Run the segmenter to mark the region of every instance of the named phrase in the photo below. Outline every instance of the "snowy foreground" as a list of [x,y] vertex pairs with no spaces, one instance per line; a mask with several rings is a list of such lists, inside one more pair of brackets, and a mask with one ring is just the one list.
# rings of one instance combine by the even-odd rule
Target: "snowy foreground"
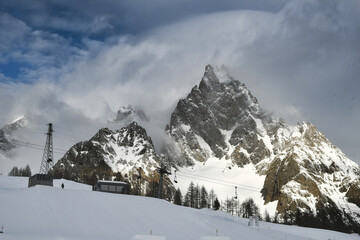
[[[54,187],[39,186],[27,188],[28,178],[0,176],[0,228],[4,225],[4,233],[0,233],[0,240],[6,240],[10,239],[17,240],[25,239],[38,240],[49,240],[53,239],[60,240],[96,239],[103,240],[111,239],[156,240],[174,239],[181,240],[234,240],[241,239],[262,240],[266,239],[287,240],[317,239],[332,240],[360,239],[359,235],[355,234],[351,235],[332,231],[281,225],[261,222],[259,227],[247,227],[248,220],[231,216],[225,213],[206,209],[200,210],[177,206],[163,200],[143,197],[96,192],[91,191],[91,186],[81,184],[65,180],[54,180]],[[65,183],[65,189],[60,188],[61,183]],[[218,237],[215,236],[218,229]]]

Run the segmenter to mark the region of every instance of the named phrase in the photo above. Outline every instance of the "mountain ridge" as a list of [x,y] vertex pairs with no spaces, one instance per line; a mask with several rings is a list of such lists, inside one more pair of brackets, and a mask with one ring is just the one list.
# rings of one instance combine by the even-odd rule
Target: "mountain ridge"
[[[226,165],[230,168],[243,167],[249,164],[255,167],[259,176],[266,176],[261,191],[264,206],[272,202],[277,202],[276,210],[283,219],[289,211],[294,215],[298,208],[303,212],[312,212],[316,215],[322,208],[327,209],[326,216],[331,224],[331,217],[342,218],[345,222],[359,230],[360,214],[359,202],[356,198],[359,194],[360,167],[349,159],[310,123],[302,123],[295,126],[288,125],[283,119],[272,116],[261,108],[257,100],[251,93],[244,84],[226,75],[225,80],[221,79],[223,75],[217,75],[216,68],[209,65],[205,69],[204,75],[199,85],[194,87],[186,98],[180,100],[171,116],[170,122],[166,129],[168,135],[174,142],[164,150],[170,155],[174,155],[173,160],[180,172],[194,165],[195,162],[200,162],[205,166],[208,159],[213,157],[221,161],[232,160]],[[206,167],[203,167],[202,171],[207,172]],[[330,209],[334,212],[329,215]]]
[[[360,205],[359,200],[360,167],[348,158],[310,123],[303,122],[295,126],[290,126],[282,119],[274,116],[262,109],[257,99],[244,84],[231,77],[224,67],[214,67],[207,65],[203,76],[199,84],[193,87],[187,97],[180,99],[173,112],[165,131],[169,140],[162,151],[169,166],[177,170],[179,174],[189,174],[178,176],[184,190],[189,177],[194,172],[221,176],[223,182],[232,183],[233,187],[242,185],[249,181],[249,189],[260,189],[251,195],[263,211],[268,210],[273,217],[277,213],[284,222],[288,215],[305,214],[323,216],[323,224],[327,224],[333,228],[341,224],[343,229],[360,232]],[[55,175],[65,174],[65,169],[70,169],[77,174],[68,176],[71,179],[92,184],[97,179],[127,180],[133,187],[133,191],[138,193],[142,186],[146,194],[154,195],[155,188],[150,186],[156,182],[159,176],[155,170],[166,161],[156,154],[154,147],[144,128],[134,121],[118,130],[101,129],[91,140],[75,144],[55,166]],[[170,200],[177,183],[167,178],[166,192]],[[218,187],[215,191],[224,196],[230,192]],[[146,182],[141,183],[137,180],[140,174]],[[250,177],[246,179],[238,174]],[[241,192],[242,196],[248,192]],[[98,173],[93,169],[99,169]]]

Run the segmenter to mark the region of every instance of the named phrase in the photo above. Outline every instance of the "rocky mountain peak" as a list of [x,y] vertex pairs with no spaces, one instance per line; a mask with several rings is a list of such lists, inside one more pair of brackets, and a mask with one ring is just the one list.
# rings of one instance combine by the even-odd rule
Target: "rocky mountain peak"
[[112,122],[119,123],[120,126],[126,126],[135,121],[140,123],[149,121],[149,117],[147,116],[143,110],[135,109],[133,106],[129,105],[126,107],[124,106],[120,107],[115,118]]
[[150,171],[155,171],[155,168],[159,166],[158,161],[158,157],[155,152],[151,139],[147,134],[145,129],[141,127],[138,123],[133,122],[127,126],[115,131],[105,128],[100,129],[90,140],[77,143],[54,165],[54,175],[61,177],[65,177],[82,182],[94,184],[95,179],[112,179],[121,176],[129,181],[137,179],[132,179],[132,175],[137,174],[140,167],[146,172],[144,176],[148,175]]
[[[239,144],[240,139],[243,139],[241,144],[250,149],[256,149],[258,144],[264,144],[254,138],[256,132],[257,122],[262,124],[263,115],[257,100],[246,87],[244,84],[232,78],[226,71],[224,67],[219,67],[215,68],[208,64],[199,85],[194,87],[186,98],[180,100],[171,117],[170,125],[167,129],[174,140],[182,146],[187,145],[192,151],[182,151],[187,163],[191,163],[194,161],[204,161],[211,156],[215,156],[220,158],[226,155],[232,146]],[[240,165],[244,162],[252,161],[257,162],[259,157],[254,156],[252,160],[247,158],[245,161],[243,156],[233,156]],[[269,153],[264,152],[259,155],[269,155]],[[246,131],[248,134],[243,136]]]

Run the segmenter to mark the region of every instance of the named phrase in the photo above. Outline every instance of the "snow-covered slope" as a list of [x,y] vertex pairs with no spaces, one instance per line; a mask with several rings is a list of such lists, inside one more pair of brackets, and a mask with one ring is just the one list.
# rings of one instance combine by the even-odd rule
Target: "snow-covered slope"
[[[0,176],[0,226],[4,226],[4,233],[0,233],[0,238],[6,240],[58,240],[103,239],[101,240],[113,239],[188,240],[235,240],[240,239],[267,240],[278,239],[307,240],[311,239],[322,240],[334,239],[351,240],[359,239],[358,235],[352,235],[331,231],[305,228],[260,222],[260,227],[247,227],[248,220],[234,217],[225,213],[205,209],[199,210],[177,206],[163,200],[144,197],[94,192],[80,189],[77,183],[65,182],[65,189],[54,187],[38,186],[26,189],[27,178],[11,177]],[[90,187],[85,185],[85,190]],[[217,231],[219,236],[215,237]]]
[[251,196],[260,207],[262,214],[265,209],[274,215],[276,209],[283,217],[286,211],[294,214],[298,209],[302,212],[311,212],[316,215],[324,209],[327,221],[331,222],[335,217],[346,224],[360,229],[360,167],[348,158],[310,123],[302,123],[296,126],[289,126],[284,120],[274,117],[262,110],[258,102],[245,85],[229,76],[223,67],[213,67],[208,64],[200,84],[194,87],[186,98],[180,100],[171,116],[170,122],[166,129],[171,140],[165,150],[168,156],[173,159],[174,167],[178,169],[179,181],[183,190],[190,181],[197,182],[213,188],[223,199],[234,196],[236,186],[241,200]]

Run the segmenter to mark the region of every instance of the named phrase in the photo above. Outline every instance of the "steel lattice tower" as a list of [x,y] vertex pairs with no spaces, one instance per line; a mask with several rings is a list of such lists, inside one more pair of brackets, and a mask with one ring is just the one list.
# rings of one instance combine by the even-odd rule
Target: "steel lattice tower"
[[43,154],[40,170],[40,174],[47,174],[49,170],[53,167],[53,143],[52,134],[53,132],[52,123],[49,123],[48,126],[48,130],[46,142]]

